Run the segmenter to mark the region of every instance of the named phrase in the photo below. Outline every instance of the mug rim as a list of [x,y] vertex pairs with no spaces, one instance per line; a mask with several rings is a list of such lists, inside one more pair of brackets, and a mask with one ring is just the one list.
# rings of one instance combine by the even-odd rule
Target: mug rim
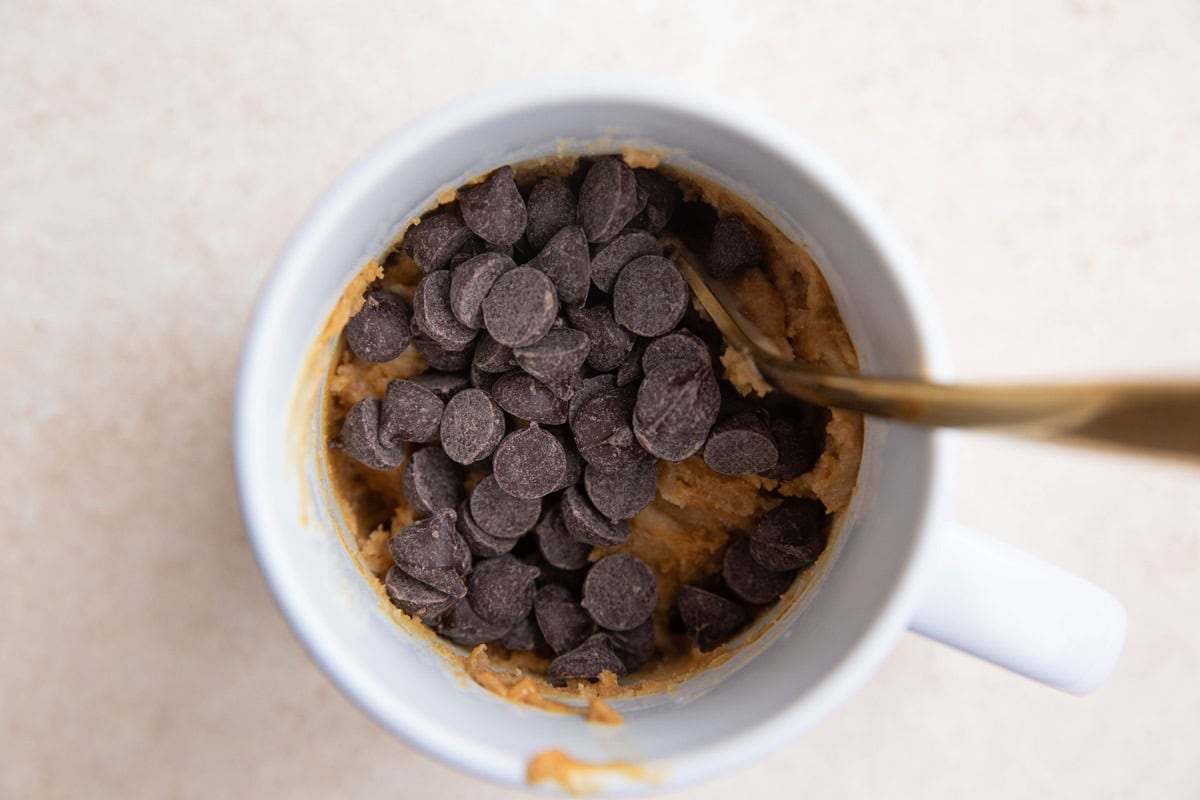
[[[511,787],[512,765],[464,751],[459,741],[421,731],[421,717],[394,709],[385,716],[381,702],[368,691],[353,655],[294,604],[295,588],[276,566],[279,555],[271,538],[279,527],[264,498],[273,479],[265,444],[252,419],[265,394],[258,365],[269,357],[291,297],[300,290],[311,258],[307,254],[334,231],[337,222],[375,182],[388,164],[399,162],[460,130],[485,125],[497,116],[573,103],[635,102],[676,114],[691,114],[735,132],[809,176],[859,228],[903,290],[928,376],[946,381],[951,375],[949,350],[933,300],[910,253],[882,213],[839,166],[794,131],[754,109],[663,80],[620,72],[527,79],[503,84],[460,97],[449,104],[429,112],[384,138],[339,175],[299,222],[259,291],[245,334],[234,399],[233,443],[236,475],[244,523],[259,569],[284,617],[306,651],[346,696],[385,728],[418,749],[460,770]],[[945,431],[930,430],[930,476],[917,534],[904,563],[896,565],[897,579],[891,596],[880,606],[865,633],[803,699],[740,734],[672,759],[672,788],[694,783],[744,764],[790,740],[851,696],[880,665],[912,617],[920,584],[948,505],[951,442]]]

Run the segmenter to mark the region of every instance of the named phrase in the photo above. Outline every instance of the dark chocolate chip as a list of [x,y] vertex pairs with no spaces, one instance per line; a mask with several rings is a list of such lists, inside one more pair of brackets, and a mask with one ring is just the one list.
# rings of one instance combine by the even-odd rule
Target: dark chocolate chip
[[557,655],[576,648],[595,631],[595,624],[570,591],[560,586],[552,584],[541,587],[537,592],[534,602],[534,616],[545,640]]
[[493,473],[501,489],[512,496],[524,499],[537,499],[556,491],[561,484],[567,470],[566,455],[560,441],[551,433],[543,429],[535,422],[528,427],[508,434],[496,447],[493,459]]
[[532,615],[530,615],[517,622],[497,643],[511,651],[532,651],[539,647],[543,640]]
[[598,160],[589,168],[580,191],[578,205],[578,218],[589,242],[605,242],[616,236],[639,211],[636,177],[631,169],[618,157],[606,157]]
[[405,447],[387,447],[380,441],[379,426],[382,404],[380,398],[365,398],[354,405],[345,417],[338,437],[331,442],[331,446],[342,451],[365,466],[378,470],[393,470],[402,463],[406,452]]
[[549,277],[539,270],[522,266],[508,271],[497,280],[483,303],[484,324],[491,336],[498,342],[510,347],[523,347],[535,343],[552,328],[558,312],[558,299],[556,290]]
[[691,586],[686,585],[679,588],[676,598],[676,604],[686,632],[700,651],[709,651],[728,640],[749,621],[750,616],[746,609],[731,601],[710,592]]
[[592,550],[592,545],[574,539],[567,530],[558,507],[554,505],[544,513],[535,530],[539,551],[547,563],[560,569],[572,571],[584,568],[589,562],[588,557]]
[[572,325],[587,336],[590,342],[586,363],[593,369],[599,372],[607,372],[617,369],[633,347],[635,338],[616,323],[609,308],[599,306],[591,308],[573,308],[568,310],[567,315]]
[[468,600],[463,600],[451,607],[443,616],[437,627],[438,633],[462,646],[471,647],[498,640],[506,633],[509,627],[488,622],[479,616]]
[[613,311],[615,320],[627,330],[642,336],[658,336],[668,332],[679,323],[687,309],[690,296],[687,284],[673,263],[664,257],[649,255],[634,259],[621,270],[613,287]]
[[425,443],[437,438],[445,403],[431,390],[409,380],[397,379],[389,382],[381,407],[379,430],[380,439],[386,446],[395,447],[405,442]]
[[623,677],[627,672],[624,664],[614,651],[606,634],[600,633],[591,636],[574,649],[559,656],[552,661],[547,670],[547,677],[553,681],[562,681],[574,679],[596,679],[605,671],[612,672],[618,677]]
[[665,228],[672,217],[677,201],[678,190],[674,184],[656,170],[650,169],[634,169],[635,177],[638,187],[647,195],[647,203],[641,213],[635,218],[634,223],[652,234],[657,234]]
[[492,173],[484,182],[461,189],[458,193],[459,204],[465,224],[478,236],[491,244],[512,245],[521,237],[525,230],[527,221],[526,207],[514,180],[512,167],[505,166]]
[[727,475],[745,475],[757,473],[770,469],[778,463],[779,452],[763,414],[752,411],[746,411],[723,420],[714,427],[704,448],[703,455],[706,464],[716,472]]
[[345,332],[348,347],[361,360],[378,363],[387,362],[401,355],[411,342],[412,337],[409,322],[409,311],[407,305],[402,297],[390,291],[379,289],[367,292],[364,296],[362,308],[346,323]]
[[513,356],[512,349],[495,341],[488,333],[485,332],[477,339],[472,365],[483,372],[500,374],[508,372],[516,366]]
[[452,269],[465,262],[483,253],[492,253],[513,258],[515,248],[511,245],[495,245],[485,242],[477,237],[472,236],[471,240],[451,258],[448,266]]
[[722,567],[722,575],[727,586],[740,600],[755,605],[764,605],[774,601],[791,586],[796,574],[796,570],[776,571],[765,569],[750,554],[751,540],[747,537],[741,537],[727,548]]
[[828,519],[825,508],[820,501],[810,498],[790,498],[763,516],[750,533],[750,554],[759,565],[768,570],[779,571],[803,569],[815,563],[825,548],[827,541]]
[[769,424],[779,451],[779,459],[777,465],[761,473],[764,477],[781,482],[791,480],[811,470],[817,463],[824,449],[826,436],[825,429],[829,419],[829,409],[805,404],[799,408],[788,412],[788,417],[772,413]]
[[642,358],[650,340],[638,337],[635,341],[633,346],[629,353],[618,368],[616,372],[615,382],[617,387],[625,387],[643,379],[644,372],[641,362]]
[[504,555],[480,561],[470,575],[468,599],[474,611],[485,621],[509,628],[532,611],[535,588],[535,580],[538,574],[537,567],[526,564],[510,555]]
[[516,538],[532,529],[538,520],[542,502],[538,499],[531,500],[513,497],[501,489],[494,475],[489,475],[480,481],[471,493],[469,506],[473,520],[485,531],[498,538]]
[[389,552],[396,565],[408,574],[415,575],[420,569],[448,569],[461,576],[471,570],[471,554],[465,542],[456,530],[457,514],[452,508],[443,508],[427,518],[417,520],[403,529],[388,541]]
[[491,388],[494,400],[503,410],[519,418],[532,422],[554,425],[565,423],[567,417],[568,402],[557,397],[551,389],[527,373],[515,370],[500,377]]
[[482,370],[473,362],[469,370],[471,387],[485,392],[490,395],[493,391],[495,384],[504,373],[487,372]]
[[551,238],[563,228],[575,223],[577,213],[575,196],[562,181],[550,178],[544,178],[537,181],[530,192],[527,203],[528,220],[526,230],[526,236],[531,246],[536,250],[541,250]]
[[711,352],[703,340],[690,331],[678,330],[648,342],[641,361],[644,373],[648,373],[661,363],[674,359],[690,360],[711,370],[713,364]]
[[470,386],[469,374],[459,372],[444,372],[433,370],[414,376],[411,381],[429,390],[445,404],[454,394]]
[[413,311],[414,323],[422,335],[431,339],[447,350],[458,351],[469,347],[475,339],[476,330],[461,323],[450,307],[450,288],[453,278],[449,270],[439,270],[425,276],[417,285],[413,298]]
[[637,258],[648,255],[662,256],[662,248],[655,237],[643,231],[630,231],[615,238],[598,251],[591,262],[591,280],[596,287],[605,292],[611,293],[618,275],[626,265]]
[[714,227],[706,261],[707,270],[714,277],[720,279],[728,279],[748,268],[760,265],[763,261],[763,249],[757,233],[739,217],[735,215],[725,215],[720,217]]
[[485,391],[473,388],[460,391],[446,404],[441,426],[441,445],[447,456],[461,464],[472,464],[490,455],[503,436],[505,429],[505,419],[502,411]]
[[414,335],[413,344],[418,353],[427,365],[433,369],[445,372],[459,372],[467,369],[471,361],[472,352],[469,348],[457,351],[448,350],[433,340],[423,335]]
[[646,375],[639,389],[632,424],[638,442],[649,452],[668,461],[678,462],[699,451],[704,444],[718,413],[720,405],[720,391],[711,370],[686,359],[676,359],[661,363]]
[[433,514],[443,509],[455,509],[463,497],[463,473],[461,467],[455,463],[436,445],[415,450],[401,478],[401,488],[405,496],[416,511],[424,515]]
[[588,400],[579,409],[571,426],[580,455],[589,463],[610,471],[624,469],[641,462],[652,461],[651,457],[635,439],[631,421],[633,406],[627,391],[620,389],[611,389],[600,393]]
[[611,520],[629,520],[646,507],[655,497],[657,486],[657,471],[654,462],[643,462],[621,470],[607,471],[590,464],[586,468],[584,474],[584,485],[589,498],[598,511]]
[[566,460],[566,468],[561,484],[555,489],[557,491],[576,484],[583,478],[584,463],[575,445],[573,437],[566,428],[557,426],[550,426],[545,429],[556,437],[563,449]]
[[568,420],[573,424],[578,411],[587,401],[600,394],[615,387],[615,382],[613,376],[603,374],[583,379],[580,387],[570,400],[568,408]]
[[561,303],[568,306],[580,306],[586,301],[590,283],[590,263],[588,243],[582,229],[577,226],[569,226],[558,231],[533,259],[525,265],[540,270],[550,278],[556,289]]
[[499,276],[516,266],[511,257],[495,253],[486,252],[471,258],[453,269],[448,291],[448,305],[457,321],[468,328],[477,329],[483,326],[482,305],[483,301]]
[[409,576],[397,567],[391,567],[385,577],[384,583],[387,594],[392,603],[406,613],[426,621],[439,616],[456,603],[458,599],[425,584]]
[[518,538],[504,538],[492,536],[476,523],[470,511],[469,502],[465,500],[459,505],[456,529],[473,555],[488,558],[498,556],[511,551],[518,541]]
[[625,554],[614,554],[605,557],[596,562],[589,571],[584,584],[582,605],[601,627],[617,631],[629,630],[649,619],[657,603],[657,584],[654,574],[646,564],[636,557]]
[[403,241],[403,248],[423,272],[428,273],[446,267],[453,256],[473,239],[472,233],[457,215],[450,213],[441,213],[428,216],[407,231]]
[[513,349],[514,358],[520,368],[546,385],[561,399],[569,400],[582,384],[580,369],[587,358],[590,347],[590,341],[587,335],[580,331],[565,327],[551,329],[537,342],[531,345]]
[[639,625],[627,631],[605,631],[614,650],[621,659],[629,672],[633,672],[648,663],[657,652],[653,617]]
[[606,518],[598,511],[577,487],[572,486],[564,490],[560,505],[562,520],[567,532],[576,540],[593,546],[608,547],[619,545],[629,538],[631,531],[629,523],[623,520],[614,521]]

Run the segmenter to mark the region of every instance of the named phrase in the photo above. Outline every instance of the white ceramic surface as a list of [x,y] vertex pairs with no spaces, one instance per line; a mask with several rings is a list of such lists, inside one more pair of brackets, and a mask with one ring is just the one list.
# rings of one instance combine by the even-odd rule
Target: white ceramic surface
[[[667,786],[701,780],[758,757],[809,728],[862,684],[908,625],[1062,688],[1085,690],[1103,681],[1120,650],[1124,623],[1122,607],[1091,585],[1056,572],[1037,561],[951,531],[946,522],[949,465],[945,435],[870,422],[863,468],[840,554],[826,582],[802,615],[779,626],[780,639],[705,694],[682,689],[679,698],[631,714],[626,725],[613,731],[509,705],[455,678],[420,644],[407,639],[383,613],[317,508],[306,529],[301,511],[304,497],[285,422],[308,347],[349,277],[440,190],[503,163],[553,152],[564,141],[666,146],[674,163],[706,173],[753,200],[779,227],[812,243],[858,348],[864,371],[949,377],[947,354],[933,309],[905,251],[875,210],[836,168],[789,131],[745,110],[644,81],[577,78],[506,86],[459,102],[404,129],[371,151],[334,186],[301,224],[264,289],[248,336],[237,393],[235,442],[244,515],[260,564],[281,607],[312,654],[350,697],[388,728],[446,762],[502,783],[521,784],[530,755],[557,746],[584,760],[629,759],[647,763]],[[637,789],[614,780],[612,789]]]

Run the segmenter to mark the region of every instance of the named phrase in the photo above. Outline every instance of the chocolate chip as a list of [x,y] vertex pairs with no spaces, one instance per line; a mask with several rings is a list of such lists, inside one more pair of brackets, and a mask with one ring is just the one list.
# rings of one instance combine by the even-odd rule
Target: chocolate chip
[[356,356],[365,361],[380,363],[389,361],[401,355],[411,342],[411,332],[409,322],[409,310],[403,298],[390,291],[379,289],[367,292],[364,296],[362,308],[346,323],[345,332],[347,345]]
[[611,293],[618,275],[626,265],[637,258],[648,255],[662,256],[662,248],[655,237],[643,231],[630,231],[615,238],[599,250],[591,261],[591,281],[596,287],[605,292]]
[[646,375],[639,389],[633,416],[633,430],[639,442],[649,453],[669,461],[678,462],[697,452],[703,446],[720,408],[720,392],[711,370],[683,358],[664,362]]
[[579,388],[569,401],[568,412],[568,420],[573,424],[578,411],[587,401],[600,394],[615,387],[615,382],[613,376],[603,374],[584,379]]
[[507,632],[508,626],[491,623],[480,617],[472,607],[468,600],[462,600],[450,608],[443,616],[437,627],[439,634],[461,645],[469,648],[499,639]]
[[425,443],[437,439],[444,403],[432,390],[408,380],[399,379],[390,381],[381,404],[379,434],[381,442],[390,447],[396,447],[405,442]]
[[512,167],[506,166],[495,171],[482,183],[461,189],[458,193],[459,204],[465,224],[478,236],[491,244],[506,245],[514,244],[524,233],[527,221],[526,207],[514,180]]
[[560,586],[551,584],[538,589],[534,602],[534,616],[545,640],[557,655],[576,648],[595,631],[595,624],[570,591]]
[[566,458],[566,466],[563,478],[560,485],[555,488],[558,491],[578,483],[583,476],[584,462],[579,454],[569,430],[558,426],[548,426],[545,430],[552,434],[559,442]]
[[501,373],[487,372],[479,369],[478,365],[473,362],[469,371],[471,386],[490,395],[493,391],[495,383],[506,373]]
[[560,485],[567,469],[566,458],[562,445],[556,437],[533,422],[528,428],[515,431],[507,435],[496,448],[493,460],[494,475],[501,489],[512,496],[524,499],[537,499],[556,491]]
[[541,507],[541,501],[537,499],[525,499],[513,497],[501,489],[494,475],[489,475],[479,482],[471,493],[469,505],[472,517],[481,528],[492,536],[500,538],[516,538],[533,528],[539,518]]
[[503,436],[505,429],[504,414],[487,393],[479,389],[472,388],[464,390],[455,395],[446,405],[441,424],[441,445],[447,456],[461,464],[472,464],[490,455]]
[[710,350],[703,340],[690,331],[678,330],[650,341],[647,345],[641,361],[644,373],[648,373],[663,362],[674,359],[683,359],[691,361],[711,370],[713,362]]
[[631,519],[654,499],[657,487],[657,471],[654,462],[643,462],[621,470],[608,471],[589,464],[584,471],[584,485],[589,498],[598,511],[611,520]]
[[554,328],[548,332],[537,342],[531,345],[513,349],[514,358],[520,368],[546,385],[561,399],[569,400],[582,384],[580,370],[588,355],[590,344],[588,336],[583,332],[567,328]]
[[690,295],[686,282],[672,262],[660,256],[649,255],[634,259],[621,270],[613,287],[612,300],[614,317],[618,323],[631,332],[644,336],[659,336],[671,330],[682,318],[687,309]]
[[514,247],[510,245],[498,245],[490,244],[472,235],[472,239],[450,259],[448,266],[452,269],[465,262],[483,253],[492,253],[504,256],[511,259],[514,255]]
[[734,215],[722,215],[714,227],[706,261],[707,270],[714,277],[720,279],[728,279],[750,267],[759,266],[763,261],[763,249],[757,233],[739,217]]
[[497,643],[511,651],[531,651],[537,649],[543,641],[532,615],[524,618],[516,623]]
[[795,570],[783,571],[772,571],[761,566],[750,554],[751,540],[747,537],[741,537],[727,548],[722,567],[722,575],[727,586],[740,600],[755,605],[764,605],[774,601],[791,586],[796,574]]
[[791,480],[811,470],[820,458],[825,444],[825,429],[829,419],[829,409],[805,404],[799,408],[790,411],[788,416],[772,414],[768,423],[779,451],[779,459],[777,465],[762,472],[763,477],[782,482]]
[[803,569],[815,563],[825,548],[827,541],[828,519],[825,508],[820,501],[809,498],[789,498],[761,518],[750,534],[750,554],[759,565],[768,570],[779,571]]
[[589,571],[584,584],[582,605],[601,627],[617,631],[629,630],[649,619],[654,610],[657,600],[657,584],[654,574],[646,564],[636,557],[625,554],[613,554],[605,557],[596,562]]
[[403,529],[388,541],[389,552],[396,565],[408,575],[419,576],[418,570],[437,569],[449,569],[461,577],[471,570],[471,553],[465,542],[456,530],[457,514],[452,508],[443,508],[426,518],[417,520]]
[[442,372],[434,370],[425,372],[410,378],[412,382],[429,390],[445,404],[454,394],[470,386],[469,376],[465,373],[459,372]]
[[425,276],[418,284],[413,297],[413,313],[414,323],[420,332],[447,350],[458,351],[469,347],[476,337],[476,330],[463,324],[455,315],[450,306],[450,288],[453,278],[449,270],[439,270]]
[[568,402],[557,397],[551,389],[527,373],[515,370],[500,377],[491,389],[494,400],[503,410],[519,418],[532,422],[555,425],[564,423],[567,419]]
[[499,276],[516,266],[511,257],[491,252],[485,252],[471,258],[453,269],[448,291],[448,305],[457,321],[471,329],[477,329],[483,326],[482,305],[483,301]]
[[482,529],[471,514],[468,501],[464,500],[459,506],[456,528],[471,553],[477,556],[488,558],[498,556],[511,551],[518,541],[518,538],[503,538],[493,536]]
[[381,412],[381,402],[379,398],[365,398],[354,405],[345,417],[338,437],[331,442],[331,446],[342,451],[365,466],[378,470],[390,470],[399,466],[403,461],[406,451],[404,447],[388,447],[382,444],[379,433],[379,423]]
[[560,509],[563,524],[570,536],[577,541],[599,547],[611,547],[621,544],[629,538],[631,531],[629,523],[623,520],[613,521],[603,516],[592,504],[578,487],[572,486],[564,490],[561,498]]
[[505,373],[514,368],[516,364],[513,358],[512,349],[495,341],[488,333],[484,332],[479,338],[476,343],[472,365],[483,372],[500,374]]
[[537,181],[530,192],[527,203],[528,222],[526,228],[526,236],[531,246],[540,251],[554,235],[567,226],[575,223],[577,210],[575,196],[562,181],[550,178],[544,178]]
[[590,282],[590,263],[588,243],[582,229],[577,226],[569,226],[558,231],[533,259],[525,265],[543,271],[551,280],[556,289],[561,303],[570,306],[580,306],[586,301]]
[[629,672],[633,672],[648,663],[657,652],[653,617],[639,625],[627,631],[605,631],[614,650],[621,659]]
[[747,475],[761,472],[777,465],[779,452],[763,414],[747,411],[735,415],[717,424],[713,429],[704,448],[703,455],[706,464],[716,472],[727,475]]
[[552,661],[547,670],[547,677],[553,681],[562,681],[574,679],[596,679],[605,671],[612,672],[618,677],[623,677],[627,672],[624,664],[614,651],[606,634],[600,633],[591,636],[574,649],[559,656]]
[[426,621],[438,617],[457,602],[458,598],[448,595],[409,576],[394,565],[387,573],[384,580],[385,589],[391,602],[406,613]]
[[403,244],[404,249],[423,272],[428,273],[446,267],[453,256],[472,240],[473,236],[470,230],[457,215],[450,213],[441,213],[425,217],[405,233]]
[[589,463],[610,471],[624,469],[638,463],[652,460],[650,456],[636,440],[631,425],[632,404],[626,390],[612,389],[600,393],[583,404],[576,415],[571,427],[580,455]]
[[657,234],[664,229],[672,217],[677,201],[678,190],[674,184],[654,169],[634,169],[635,177],[639,189],[647,195],[647,202],[645,207],[634,220],[635,224],[652,234]]
[[549,277],[539,270],[522,266],[504,273],[495,283],[483,303],[484,325],[495,341],[510,347],[521,347],[533,344],[546,334],[554,323],[558,310],[558,297],[554,286]]
[[554,506],[545,512],[535,528],[535,532],[540,553],[547,563],[560,569],[572,571],[584,568],[589,562],[588,558],[592,549],[592,545],[574,539],[567,530],[558,507]]
[[418,353],[427,365],[433,369],[445,372],[457,372],[467,369],[473,356],[470,348],[457,351],[448,350],[428,337],[421,335],[414,335],[413,344]]
[[440,447],[432,446],[415,450],[401,478],[401,490],[417,512],[427,515],[446,509],[455,509],[463,495],[463,475],[461,467],[449,459]]
[[676,604],[686,632],[700,651],[709,651],[728,640],[749,621],[750,615],[745,609],[733,602],[710,592],[691,586],[686,585],[679,588],[676,598]]
[[600,306],[590,308],[572,308],[567,311],[568,318],[574,327],[585,334],[590,342],[586,363],[593,369],[599,372],[608,372],[619,367],[634,345],[634,338],[615,322],[610,309]]
[[641,361],[650,340],[638,337],[635,341],[633,346],[629,353],[616,371],[615,384],[619,387],[625,387],[643,379],[644,373]]
[[538,574],[538,568],[523,563],[509,554],[479,561],[470,576],[468,598],[473,610],[485,621],[509,628],[532,611],[535,588],[534,581]]
[[580,191],[578,203],[578,218],[589,242],[606,242],[618,234],[639,210],[636,178],[633,172],[619,157],[606,157],[596,161],[588,171]]

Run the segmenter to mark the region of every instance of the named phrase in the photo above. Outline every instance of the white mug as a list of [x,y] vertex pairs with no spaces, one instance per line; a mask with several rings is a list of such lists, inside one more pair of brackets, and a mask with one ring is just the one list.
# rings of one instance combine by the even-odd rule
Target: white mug
[[[857,491],[844,523],[841,549],[815,595],[772,620],[768,633],[723,666],[651,699],[616,704],[627,713],[624,726],[610,728],[505,702],[453,673],[422,638],[408,635],[385,613],[335,531],[337,510],[328,505],[316,457],[316,417],[292,420],[296,404],[323,390],[318,382],[302,379],[309,349],[349,279],[442,191],[499,165],[578,148],[664,147],[665,161],[702,173],[749,199],[782,231],[807,243],[826,276],[856,347],[864,373],[951,378],[948,349],[929,296],[907,251],[882,217],[840,170],[791,131],[743,108],[638,78],[581,77],[522,82],[483,92],[422,118],[379,144],[338,180],[300,224],[263,288],[246,340],[236,397],[235,441],[237,474],[245,521],[261,569],[287,619],[315,660],[350,698],[388,729],[443,762],[505,785],[523,785],[530,757],[552,747],[587,762],[635,761],[664,788],[695,782],[746,764],[804,732],[852,694],[875,671],[904,630],[910,629],[1072,693],[1091,691],[1106,680],[1122,650],[1127,616],[1120,602],[1094,585],[1013,548],[954,525],[948,518],[952,464],[948,433],[869,419]],[[638,778],[615,771],[597,777],[602,791],[638,790]]]

